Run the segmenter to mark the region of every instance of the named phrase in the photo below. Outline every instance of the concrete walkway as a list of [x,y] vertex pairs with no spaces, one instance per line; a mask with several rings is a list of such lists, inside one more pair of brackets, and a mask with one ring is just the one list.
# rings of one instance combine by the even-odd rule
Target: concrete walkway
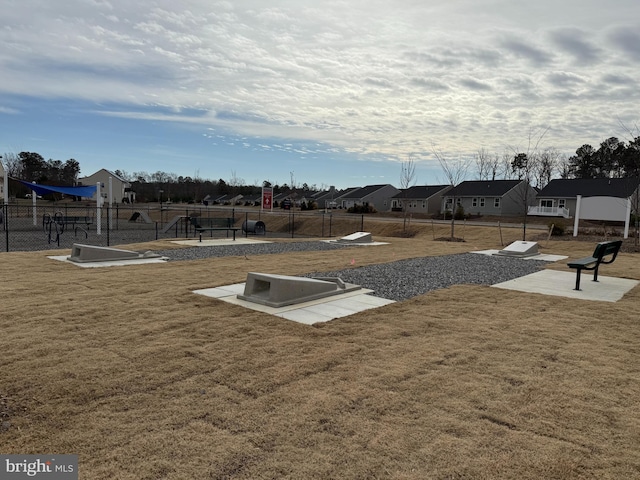
[[328,321],[370,309],[394,303],[394,301],[370,295],[371,290],[365,289],[303,303],[276,308],[256,303],[238,299],[236,295],[244,293],[245,282],[221,287],[199,290],[195,290],[194,293],[218,299],[229,303],[301,323],[310,325]]
[[553,270],[541,270],[541,271],[522,277],[491,286],[492,287],[525,292],[595,301],[615,302],[619,300],[629,291],[640,283],[634,280],[598,275],[598,282],[593,282],[592,272],[583,272],[579,291],[574,290],[576,277],[576,272],[565,272]]

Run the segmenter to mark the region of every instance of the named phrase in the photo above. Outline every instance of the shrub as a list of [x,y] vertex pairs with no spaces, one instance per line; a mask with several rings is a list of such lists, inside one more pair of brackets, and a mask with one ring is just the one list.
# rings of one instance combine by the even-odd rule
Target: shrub
[[350,213],[364,214],[371,213],[376,213],[376,209],[371,206],[367,204],[365,205],[356,205],[347,209],[347,212]]
[[566,226],[563,222],[552,222],[548,224],[549,229],[551,229],[551,235],[554,236],[561,236],[565,234]]

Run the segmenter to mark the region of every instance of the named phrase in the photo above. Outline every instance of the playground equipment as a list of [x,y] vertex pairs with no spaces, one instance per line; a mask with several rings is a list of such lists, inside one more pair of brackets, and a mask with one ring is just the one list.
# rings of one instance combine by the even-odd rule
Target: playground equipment
[[43,215],[43,230],[47,235],[49,244],[54,240],[59,247],[59,242],[60,236],[69,225],[73,226],[75,236],[77,236],[78,230],[85,233],[85,239],[88,238],[88,230],[76,224],[84,224],[87,228],[94,220],[88,216],[66,216],[61,213],[63,212],[55,212],[53,216],[47,213]]

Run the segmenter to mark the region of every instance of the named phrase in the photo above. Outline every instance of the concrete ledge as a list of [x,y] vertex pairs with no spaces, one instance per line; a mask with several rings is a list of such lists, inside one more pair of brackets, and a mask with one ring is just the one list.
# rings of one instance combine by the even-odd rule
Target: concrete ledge
[[360,289],[360,286],[343,282],[340,278],[312,278],[250,272],[247,276],[245,289],[242,295],[238,295],[239,299],[274,307],[280,307],[288,305],[301,303],[330,296],[339,295]]

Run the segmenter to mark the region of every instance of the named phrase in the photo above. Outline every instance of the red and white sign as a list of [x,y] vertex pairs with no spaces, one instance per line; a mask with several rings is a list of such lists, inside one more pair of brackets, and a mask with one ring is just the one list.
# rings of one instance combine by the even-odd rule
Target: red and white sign
[[269,187],[263,187],[262,190],[262,209],[265,210],[272,210],[273,208],[273,188]]

